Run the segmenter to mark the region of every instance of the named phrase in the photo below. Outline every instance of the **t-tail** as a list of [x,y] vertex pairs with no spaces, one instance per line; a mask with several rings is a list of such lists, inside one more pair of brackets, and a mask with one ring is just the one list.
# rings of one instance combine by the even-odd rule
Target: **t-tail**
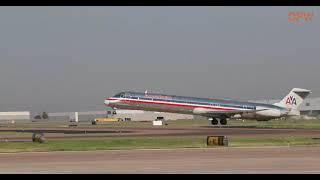
[[302,104],[303,100],[312,92],[310,90],[298,88],[293,88],[288,95],[283,98],[280,102],[274,104],[274,105],[286,108],[289,110],[289,114],[287,115],[300,115],[299,110],[298,112],[298,107]]

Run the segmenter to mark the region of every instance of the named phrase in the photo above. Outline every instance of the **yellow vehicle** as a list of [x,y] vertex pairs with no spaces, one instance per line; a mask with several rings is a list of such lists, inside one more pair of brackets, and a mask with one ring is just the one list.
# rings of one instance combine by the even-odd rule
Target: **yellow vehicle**
[[95,118],[92,122],[93,125],[97,124],[99,122],[118,122],[119,121],[118,118]]

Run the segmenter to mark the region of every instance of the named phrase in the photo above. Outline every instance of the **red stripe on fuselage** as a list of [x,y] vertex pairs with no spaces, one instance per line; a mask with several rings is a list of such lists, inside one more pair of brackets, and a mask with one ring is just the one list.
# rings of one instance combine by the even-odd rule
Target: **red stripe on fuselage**
[[152,102],[140,100],[135,100],[129,99],[131,100],[125,99],[121,99],[109,98],[106,100],[119,100],[123,102],[129,103],[133,102],[137,103],[152,104],[160,104],[164,105],[177,106],[193,108],[204,108],[209,109],[226,110],[236,110],[238,109],[223,108],[207,106],[192,105],[186,104],[166,103],[168,102],[158,102],[150,101]]

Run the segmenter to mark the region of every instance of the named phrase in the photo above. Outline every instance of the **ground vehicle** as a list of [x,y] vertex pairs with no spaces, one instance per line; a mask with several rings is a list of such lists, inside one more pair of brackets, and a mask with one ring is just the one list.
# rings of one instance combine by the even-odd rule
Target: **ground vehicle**
[[92,125],[94,125],[98,123],[99,121],[99,123],[102,122],[117,122],[120,120],[117,118],[96,118],[92,120]]

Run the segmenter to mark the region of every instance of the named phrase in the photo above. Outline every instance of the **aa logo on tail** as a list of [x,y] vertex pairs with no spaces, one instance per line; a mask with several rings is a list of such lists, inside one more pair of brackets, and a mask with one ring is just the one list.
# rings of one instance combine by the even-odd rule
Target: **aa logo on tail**
[[289,96],[291,97],[287,97],[286,104],[287,104],[294,105],[292,104],[297,105],[296,100],[293,96]]

